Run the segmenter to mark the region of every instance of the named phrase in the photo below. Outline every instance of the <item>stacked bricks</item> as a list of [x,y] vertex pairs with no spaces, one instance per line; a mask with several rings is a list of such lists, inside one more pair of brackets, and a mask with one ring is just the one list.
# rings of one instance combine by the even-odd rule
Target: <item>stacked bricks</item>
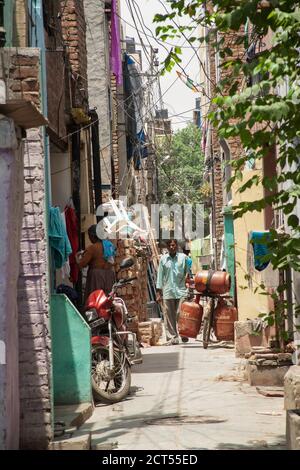
[[[116,270],[118,280],[131,277],[137,277],[137,279],[130,284],[119,289],[118,294],[122,297],[126,304],[130,316],[132,316],[133,320],[129,325],[129,329],[138,334],[138,326],[139,322],[144,322],[147,318],[147,310],[146,306],[148,298],[147,281],[147,260],[143,257],[137,256],[137,252],[134,240],[128,239],[123,240],[118,240],[117,245]],[[129,269],[120,271],[120,262],[126,257],[133,257],[135,260],[135,264]]]
[[141,342],[151,346],[153,345],[154,331],[154,325],[152,321],[146,321],[148,322],[143,322],[139,323],[138,328],[139,334],[139,338]]
[[138,328],[140,341],[149,345],[150,346],[154,346],[158,345],[163,334],[163,330],[162,321],[161,319],[151,319],[150,321],[144,322],[139,323]]
[[[51,417],[51,343],[49,321],[49,303],[47,255],[47,242],[44,210],[45,204],[44,160],[43,133],[41,128],[27,130],[24,152],[24,211],[20,247],[20,267],[18,287],[19,353],[20,429],[20,447],[24,449],[47,449],[52,436]],[[8,78],[7,82],[10,99],[25,99],[33,102],[40,108],[39,83],[40,49],[5,49],[6,58],[5,65]]]
[[[130,238],[125,240],[118,240],[117,245],[116,270],[118,279],[122,279],[132,277],[137,277],[137,280],[133,281],[132,284],[120,288],[118,292],[125,302],[128,309],[129,315],[133,317],[133,321],[128,326],[129,330],[137,334],[137,337],[140,342],[153,346],[158,344],[163,332],[162,322],[161,319],[152,319],[148,321],[147,309],[148,293],[147,280],[148,282],[147,272],[147,268],[149,252],[145,249],[135,246],[135,241]],[[128,270],[120,271],[120,264],[123,259],[128,257],[132,257],[136,260],[134,266]]]

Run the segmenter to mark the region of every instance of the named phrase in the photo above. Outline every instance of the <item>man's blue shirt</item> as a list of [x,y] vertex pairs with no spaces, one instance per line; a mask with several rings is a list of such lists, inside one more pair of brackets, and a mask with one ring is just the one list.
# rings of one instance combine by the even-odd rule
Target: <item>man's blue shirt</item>
[[187,292],[187,289],[185,285],[185,277],[189,270],[188,268],[187,257],[184,253],[176,253],[175,257],[171,257],[170,254],[166,254],[161,257],[158,270],[157,282],[156,289],[162,289],[163,293],[163,299],[179,299],[185,296]]

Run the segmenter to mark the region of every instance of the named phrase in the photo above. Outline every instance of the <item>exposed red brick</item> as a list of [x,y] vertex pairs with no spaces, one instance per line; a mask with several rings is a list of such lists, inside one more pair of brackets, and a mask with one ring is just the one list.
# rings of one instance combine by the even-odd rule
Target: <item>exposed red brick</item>
[[87,62],[86,39],[86,28],[84,12],[83,0],[61,0],[61,5],[63,8],[63,14],[61,22],[62,30],[64,41],[67,46],[69,59],[72,72],[76,72],[78,75],[74,84],[73,106],[86,107],[87,105]]
[[14,65],[24,66],[28,66],[37,65],[39,61],[37,57],[22,55],[13,55],[11,59],[11,63]]
[[25,80],[15,80],[10,87],[10,89],[14,92],[39,92],[39,84],[37,80],[33,79],[27,79]]
[[26,65],[26,66],[15,67],[11,67],[10,70],[10,77],[13,78],[21,79],[30,78],[37,78],[38,76],[38,71],[37,67],[33,66]]

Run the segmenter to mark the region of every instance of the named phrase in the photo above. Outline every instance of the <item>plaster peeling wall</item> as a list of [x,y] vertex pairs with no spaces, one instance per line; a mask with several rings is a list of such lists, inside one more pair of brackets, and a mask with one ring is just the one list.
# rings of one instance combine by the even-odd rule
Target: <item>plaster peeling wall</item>
[[[20,172],[24,189],[24,216],[17,219],[22,222],[21,239],[18,255],[20,260],[20,269],[17,289],[14,294],[18,302],[19,363],[20,423],[20,447],[27,449],[46,449],[52,436],[51,417],[51,346],[49,320],[48,263],[46,253],[47,249],[45,187],[44,174],[44,139],[42,127],[28,130],[24,145],[24,171]],[[5,49],[6,59],[7,88],[10,99],[24,99],[32,101],[40,108],[40,50],[35,48]],[[17,351],[18,339],[13,343]]]
[[88,84],[89,104],[91,109],[95,107],[99,118],[99,129],[101,156],[101,168],[102,184],[111,184],[111,147],[106,147],[111,144],[111,131],[110,112],[109,91],[108,87],[110,82],[109,61],[108,53],[109,51],[107,22],[105,17],[104,4],[96,0],[84,0],[84,7],[87,26],[86,38],[88,59]]
[[0,360],[0,449],[17,449],[19,444],[19,392],[18,343],[18,317],[16,295],[19,267],[19,251],[20,235],[23,207],[23,149],[21,139],[17,137],[13,120],[0,116],[0,210],[1,216],[0,235],[0,337],[2,354]]

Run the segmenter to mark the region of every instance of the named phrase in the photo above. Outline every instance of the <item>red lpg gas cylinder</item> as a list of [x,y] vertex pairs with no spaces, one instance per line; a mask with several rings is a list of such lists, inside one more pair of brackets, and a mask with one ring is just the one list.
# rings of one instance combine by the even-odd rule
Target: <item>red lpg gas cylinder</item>
[[215,334],[218,340],[222,340],[227,341],[234,340],[234,322],[237,321],[237,309],[233,306],[228,303],[225,299],[219,298],[217,306],[215,312]]
[[201,271],[196,274],[195,279],[195,287],[198,292],[208,292],[214,294],[224,294],[230,291],[231,283],[231,278],[229,273],[222,271]]
[[196,338],[199,332],[202,320],[203,312],[203,307],[195,302],[189,301],[184,301],[181,305],[179,317],[178,322],[178,327],[179,335],[183,337]]

